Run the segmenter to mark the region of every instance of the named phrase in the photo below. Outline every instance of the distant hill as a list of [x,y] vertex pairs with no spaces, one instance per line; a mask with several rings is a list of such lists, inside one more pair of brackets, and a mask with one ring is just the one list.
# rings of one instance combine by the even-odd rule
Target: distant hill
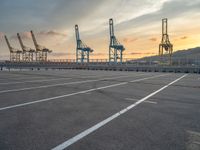
[[[200,47],[195,47],[197,48],[192,48],[184,50],[179,50],[173,53],[173,58],[182,59],[200,59]],[[157,55],[155,56],[151,56],[138,59],[139,60],[148,60],[157,61],[161,58]]]
[[177,51],[174,53],[173,54],[174,57],[187,57],[192,58],[198,56],[200,56],[200,47],[195,47],[197,48],[192,48],[185,50],[181,50]]

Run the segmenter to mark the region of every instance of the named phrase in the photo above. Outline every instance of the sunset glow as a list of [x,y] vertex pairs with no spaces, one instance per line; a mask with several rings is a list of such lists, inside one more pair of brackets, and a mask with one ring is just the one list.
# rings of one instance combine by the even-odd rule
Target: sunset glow
[[75,1],[69,0],[62,0],[58,1],[48,0],[41,1],[37,0],[20,0],[15,2],[11,0],[4,0],[0,2],[0,19],[0,43],[1,59],[9,59],[9,51],[3,37],[4,33],[8,36],[13,47],[20,49],[20,46],[16,36],[17,32],[21,33],[25,44],[30,47],[34,48],[34,46],[29,31],[34,29],[38,42],[54,52],[50,55],[50,59],[74,59],[76,46],[74,30],[74,25],[79,24],[81,37],[84,42],[95,50],[90,59],[107,59],[108,57],[109,34],[108,25],[108,19],[113,17],[115,24],[115,33],[120,42],[126,47],[124,54],[124,58],[138,58],[146,56],[157,55],[158,53],[158,45],[161,40],[161,19],[167,17],[169,21],[169,30],[170,40],[174,47],[174,51],[200,46],[200,0],[151,0],[153,1],[146,0],[140,1],[142,0],[101,0],[79,0]]

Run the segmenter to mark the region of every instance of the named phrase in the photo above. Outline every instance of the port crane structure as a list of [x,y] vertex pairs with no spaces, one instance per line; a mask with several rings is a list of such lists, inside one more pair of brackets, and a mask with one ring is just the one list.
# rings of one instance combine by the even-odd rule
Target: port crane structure
[[37,43],[36,38],[32,30],[31,29],[31,34],[34,44],[34,45],[36,49],[36,53],[35,51],[36,57],[36,61],[41,62],[46,62],[48,57],[48,53],[51,53],[53,51],[46,48],[47,47],[42,46]]
[[33,62],[34,60],[34,56],[35,50],[24,45],[20,35],[18,32],[17,35],[20,45],[22,49],[22,60],[26,62]]
[[79,29],[78,25],[75,25],[75,29],[76,41],[76,45],[77,43],[76,48],[76,62],[79,63],[89,63],[90,52],[91,54],[94,50],[89,47],[84,43],[82,41],[80,38]]
[[109,52],[109,62],[112,63],[122,63],[123,61],[123,53],[125,49],[125,47],[121,44],[120,43],[117,39],[114,33],[114,25],[112,17],[110,20],[109,18],[109,23],[110,37]]
[[159,55],[161,58],[162,59],[165,53],[169,55],[169,63],[172,64],[172,59],[173,47],[173,43],[172,45],[169,39],[168,30],[168,20],[169,19],[165,18],[163,19],[162,20],[162,39],[160,44],[159,45]]
[[21,57],[22,51],[12,47],[10,44],[10,41],[9,43],[8,39],[6,35],[4,37],[5,39],[10,52],[10,61],[13,62],[20,62],[21,61]]

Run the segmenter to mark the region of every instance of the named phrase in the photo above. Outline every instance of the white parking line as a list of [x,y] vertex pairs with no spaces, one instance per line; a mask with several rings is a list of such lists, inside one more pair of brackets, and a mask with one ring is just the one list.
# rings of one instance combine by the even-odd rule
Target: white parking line
[[[23,91],[28,90],[38,89],[51,87],[60,86],[68,85],[77,84],[85,83],[94,82],[105,80],[116,79],[122,78],[131,77],[130,75],[128,76],[121,76],[113,78],[114,77],[109,78],[105,78],[92,80],[87,80],[81,81],[69,82],[65,83],[53,84],[41,86],[31,87],[23,88],[19,89],[21,88],[16,89],[4,90],[0,91],[0,94],[4,93],[15,92]],[[145,75],[146,74],[139,74],[141,75],[133,76],[134,77]]]
[[[121,82],[123,83],[114,84],[106,86],[95,88],[87,90],[77,92],[69,94],[59,96],[43,99],[34,101],[25,103],[17,104],[18,105],[13,105],[5,107],[0,108],[0,111],[6,110],[19,107],[25,106],[33,104],[38,103],[49,101],[55,100],[61,98],[73,96],[75,95],[87,93],[95,91],[109,88],[114,87],[115,87],[123,85],[130,83],[128,82]],[[169,74],[164,74],[166,75],[162,75],[152,76],[147,78],[143,78],[144,81],[145,80],[155,78],[168,75]],[[135,80],[131,81],[133,82],[137,82],[142,80],[143,79],[137,79]]]
[[45,77],[41,77],[37,76],[39,77],[35,77],[25,78],[23,77],[19,78],[15,77],[11,77],[3,78],[4,79],[11,79],[24,80],[29,80],[36,79],[47,78]]
[[141,103],[145,101],[151,97],[155,95],[168,87],[173,84],[185,77],[187,75],[184,75],[179,78],[168,84],[154,92],[150,94],[133,104],[120,111],[106,119],[102,121],[88,129],[75,136],[61,144],[52,149],[53,150],[62,150],[66,148],[75,143],[81,139],[95,131],[101,127],[105,125],[111,121],[117,118],[121,115],[125,113],[131,109],[135,107]]
[[[125,98],[125,100],[134,101],[138,101],[138,99],[129,98]],[[157,104],[157,102],[151,101],[146,101],[148,100],[144,101],[146,103]]]
[[60,80],[67,79],[68,80],[73,78],[69,78],[65,77],[67,78],[62,77],[64,78],[51,79],[39,80],[25,81],[22,82],[18,81],[14,82],[0,83],[0,85],[5,85],[14,84],[27,83],[41,82],[52,81]]
[[[31,80],[31,79],[46,78],[43,76],[39,77],[39,76],[31,78],[21,78],[22,79],[24,80],[25,79],[25,80],[30,79],[27,81],[21,81],[7,82],[0,83],[0,85],[4,85],[17,84],[26,83],[39,82],[52,81],[56,80],[54,81],[58,80],[67,79],[73,79],[74,77],[77,78],[83,79],[88,78],[103,77],[101,76],[96,76],[92,75],[94,76],[89,76],[83,77],[79,75],[80,76],[76,75],[75,76],[65,77],[61,76],[63,77],[56,78],[50,79],[52,78],[48,79],[44,79],[36,80]],[[19,79],[20,78],[15,78],[15,79]],[[110,77],[109,75],[108,77]]]
[[[41,80],[41,81],[45,82],[43,81],[47,80],[45,81],[52,80],[57,80],[70,78],[71,79],[75,77],[76,78],[82,78],[80,79],[84,78],[82,79],[87,78],[93,78],[96,76],[91,76],[83,77],[79,75],[78,77],[78,75],[67,77],[64,76],[56,77],[53,76],[53,79],[52,76],[46,77],[48,76],[45,76],[41,75],[43,76],[38,76],[29,78],[25,78],[23,77],[19,78],[13,77],[15,78],[9,77],[5,79],[16,79],[19,81],[8,82],[4,82],[0,83],[0,85],[16,84],[20,83],[24,83],[35,82],[35,81],[37,82]],[[40,80],[32,80],[33,79],[37,79],[39,78]],[[47,78],[51,77],[50,78],[50,79]],[[25,79],[27,81],[24,81]],[[42,79],[43,78],[44,78],[46,79]],[[100,75],[99,77],[101,77]],[[23,81],[21,81],[22,79]],[[30,81],[31,79],[32,81]]]
[[[48,80],[46,79],[50,77],[50,79],[59,79],[57,80],[64,78],[75,78],[73,77],[77,78],[75,77],[80,78],[84,78],[82,79],[87,78],[93,78],[98,76],[91,75],[93,76],[88,76],[84,77],[80,75],[76,75],[68,77],[62,76],[58,77],[54,77],[57,75],[53,76],[49,76],[46,74],[43,75],[43,74],[40,75],[41,74],[30,74],[26,76],[22,77],[23,75],[24,74],[19,75],[21,74],[18,74],[14,76],[20,76],[20,78],[11,76],[7,76],[7,78],[5,78],[5,75],[4,78],[5,79],[17,79],[18,81],[2,83],[0,83],[0,85],[13,84],[24,83],[28,82],[26,83],[31,82],[38,81],[40,80],[34,80],[31,79],[33,79]],[[39,75],[41,76],[35,76],[38,75]],[[30,76],[34,76],[35,77],[32,77]],[[28,80],[26,81],[23,80]],[[33,81],[29,81],[31,80],[32,80]],[[101,77],[100,75],[99,77]],[[42,79],[43,78],[45,79]],[[21,81],[22,80],[24,81]]]

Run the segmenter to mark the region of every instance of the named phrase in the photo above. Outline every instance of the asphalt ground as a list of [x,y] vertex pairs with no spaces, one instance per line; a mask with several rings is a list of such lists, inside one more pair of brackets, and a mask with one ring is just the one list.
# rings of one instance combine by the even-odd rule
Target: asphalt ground
[[155,73],[103,71],[69,70],[61,71],[50,70],[48,71],[14,71],[10,72],[6,71],[0,72],[0,150],[44,150],[48,149],[91,150],[196,150],[200,150],[200,76],[196,74]]

